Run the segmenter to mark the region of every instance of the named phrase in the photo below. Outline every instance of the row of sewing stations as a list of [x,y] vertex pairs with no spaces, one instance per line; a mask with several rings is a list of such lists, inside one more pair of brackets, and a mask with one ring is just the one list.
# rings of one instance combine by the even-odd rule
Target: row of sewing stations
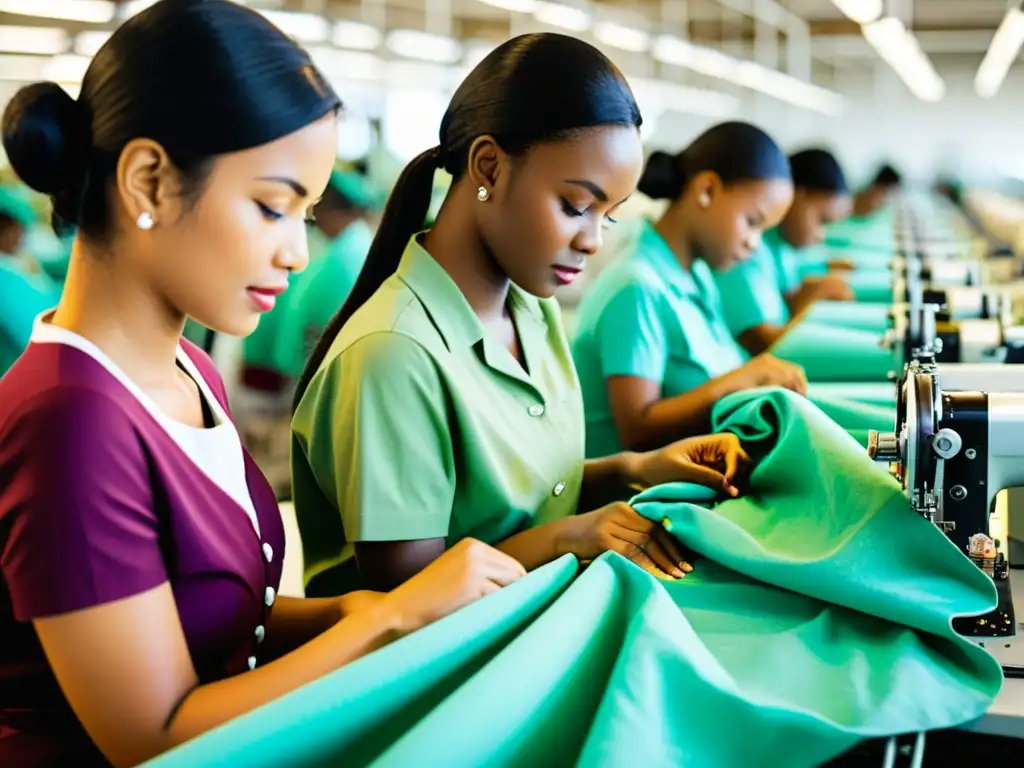
[[[1024,282],[1021,265],[1006,229],[1006,221],[1020,215],[1017,211],[996,211],[1000,201],[983,192],[956,206],[942,197],[908,196],[900,202],[894,226],[892,249],[851,243],[844,256],[859,266],[849,277],[861,303],[852,306],[819,304],[777,345],[776,355],[807,364],[809,379],[856,397],[878,385],[877,401],[884,402],[885,392],[896,401],[896,419],[890,432],[871,431],[866,449],[901,485],[907,497],[907,513],[923,516],[944,532],[960,551],[994,580],[1000,606],[988,615],[955,619],[954,629],[990,652],[1003,667],[1005,683],[987,715],[966,727],[981,733],[1024,738],[1024,551],[1024,492],[1024,441],[1024,357]],[[851,326],[849,339],[829,333],[845,349],[844,356],[821,354],[819,320],[835,320],[843,312]],[[879,277],[891,269],[891,302],[880,301],[890,289]],[[857,347],[858,339],[871,339],[871,345]],[[883,314],[885,331],[876,333]]]

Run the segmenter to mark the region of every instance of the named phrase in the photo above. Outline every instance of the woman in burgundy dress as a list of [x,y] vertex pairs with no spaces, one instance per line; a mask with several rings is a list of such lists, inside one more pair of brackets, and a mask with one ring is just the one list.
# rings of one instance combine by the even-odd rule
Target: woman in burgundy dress
[[274,494],[240,444],[217,372],[203,352],[179,339],[187,315],[222,333],[250,334],[294,272],[307,265],[305,216],[325,187],[334,161],[338,99],[304,52],[258,14],[223,0],[163,0],[122,25],[93,60],[76,101],[51,82],[25,87],[3,114],[3,139],[11,164],[28,186],[53,197],[55,224],[78,230],[66,287],[57,310],[38,318],[29,348],[0,383],[0,766],[136,764],[280,696],[515,580],[524,572],[517,562],[479,543],[466,542],[391,594],[355,593],[341,599],[304,600],[278,597],[285,538]]

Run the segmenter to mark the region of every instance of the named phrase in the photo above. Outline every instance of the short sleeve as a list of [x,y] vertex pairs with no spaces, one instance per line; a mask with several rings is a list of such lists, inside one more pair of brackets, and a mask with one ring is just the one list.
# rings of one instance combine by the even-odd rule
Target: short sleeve
[[657,298],[643,283],[632,281],[619,288],[604,307],[594,330],[596,347],[600,361],[601,374],[605,379],[615,376],[631,376],[657,382],[664,380],[668,357],[668,347],[665,328],[659,314]]
[[0,433],[0,562],[17,620],[25,621],[87,608],[138,594],[168,581],[159,541],[159,525],[154,509],[154,498],[145,451],[129,418],[109,397],[86,389],[52,389],[27,401],[23,408],[9,416]]
[[295,419],[296,432],[306,432],[306,455],[313,473],[326,496],[337,501],[347,541],[402,541],[447,537],[455,490],[453,443],[448,421],[448,401],[438,368],[428,353],[415,340],[398,333],[382,332],[363,337],[335,358],[321,375],[314,398],[307,392]]
[[726,322],[730,332],[736,337],[748,330],[764,323],[781,324],[788,321],[788,312],[779,285],[779,278],[775,271],[772,255],[762,246],[761,250],[750,259],[728,270],[715,274]]

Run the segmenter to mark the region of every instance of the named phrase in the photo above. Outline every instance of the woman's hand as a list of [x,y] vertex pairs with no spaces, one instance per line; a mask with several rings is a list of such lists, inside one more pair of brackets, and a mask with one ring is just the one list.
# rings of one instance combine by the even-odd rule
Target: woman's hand
[[681,545],[661,525],[642,516],[625,503],[617,502],[594,511],[576,516],[567,522],[572,526],[564,548],[575,555],[582,561],[590,561],[609,551],[617,552],[654,575],[681,578],[693,569],[686,559]]
[[803,369],[798,365],[785,361],[780,360],[769,354],[762,354],[752,359],[745,365],[736,371],[736,374],[745,377],[746,388],[751,388],[763,386],[776,386],[788,389],[802,395],[807,395],[807,380]]
[[720,433],[681,440],[658,450],[633,455],[629,472],[633,484],[649,487],[672,482],[688,482],[723,491],[734,497],[740,494],[736,486],[746,475],[750,460],[736,435],[729,433]]
[[525,575],[526,571],[518,561],[479,541],[465,538],[443,554],[423,570],[393,590],[377,603],[378,608],[392,612],[398,618],[399,632],[410,632],[434,622],[510,584]]
[[812,293],[814,301],[853,301],[855,296],[844,278],[837,273],[831,273],[824,276],[806,278],[804,283]]
[[827,269],[831,272],[848,272],[856,269],[856,264],[852,261],[845,259],[832,259],[827,262]]

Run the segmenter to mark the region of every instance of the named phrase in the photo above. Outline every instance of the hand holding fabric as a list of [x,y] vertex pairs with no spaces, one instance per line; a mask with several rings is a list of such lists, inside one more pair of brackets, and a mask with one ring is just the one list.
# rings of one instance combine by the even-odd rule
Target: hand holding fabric
[[636,454],[629,472],[633,484],[646,488],[669,483],[683,482],[696,484],[723,491],[734,497],[740,495],[735,483],[741,481],[746,475],[750,460],[736,435],[729,432],[696,437],[678,441],[658,450]]
[[663,528],[661,524],[643,517],[624,502],[615,502],[592,512],[580,515],[572,520],[572,529],[564,548],[583,562],[591,561],[608,552],[616,552],[655,576],[663,579],[665,575],[675,578],[682,578],[692,570],[680,543]]
[[763,354],[754,358],[741,368],[733,373],[743,378],[742,390],[751,389],[759,387],[781,387],[805,396],[807,392],[807,381],[805,373],[802,367],[788,361],[781,360],[770,354]]

